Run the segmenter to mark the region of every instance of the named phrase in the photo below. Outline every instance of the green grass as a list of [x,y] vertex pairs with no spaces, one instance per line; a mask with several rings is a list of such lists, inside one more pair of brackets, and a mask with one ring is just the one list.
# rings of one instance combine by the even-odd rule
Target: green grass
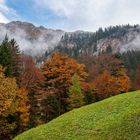
[[25,132],[17,137],[13,140],[140,140],[140,91],[135,91],[137,92],[132,92],[112,97],[103,101],[86,106],[83,107],[79,109],[76,109],[61,116],[57,118],[45,125],[42,125],[38,127]]

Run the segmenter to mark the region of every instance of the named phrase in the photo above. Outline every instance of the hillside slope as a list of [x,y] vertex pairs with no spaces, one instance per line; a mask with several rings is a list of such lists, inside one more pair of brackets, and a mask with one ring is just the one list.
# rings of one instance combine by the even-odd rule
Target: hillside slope
[[30,130],[20,135],[13,140],[139,140],[140,138],[140,91],[135,91],[137,92],[133,92],[125,94],[110,98],[100,102],[83,107],[79,109],[76,109],[70,112],[63,115],[47,124],[48,125],[43,125],[36,128]]

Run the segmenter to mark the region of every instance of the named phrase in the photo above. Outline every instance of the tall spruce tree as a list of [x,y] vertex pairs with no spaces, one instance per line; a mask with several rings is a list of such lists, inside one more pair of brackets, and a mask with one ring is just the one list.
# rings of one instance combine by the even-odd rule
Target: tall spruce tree
[[12,69],[12,60],[10,50],[10,44],[8,40],[8,36],[6,35],[1,45],[0,46],[0,63],[2,66],[6,68],[5,71],[6,76],[12,76],[13,72]]
[[14,39],[11,39],[10,42],[7,35],[6,35],[1,45],[0,46],[0,64],[7,69],[5,71],[6,76],[10,76],[8,77],[15,76],[17,78],[19,76],[21,68],[21,63],[20,54],[19,47]]
[[22,69],[22,63],[20,51],[19,46],[15,40],[16,39],[12,39],[9,41],[10,47],[9,45],[10,49],[9,47],[10,51],[11,58],[12,68],[12,73],[13,71],[12,76],[16,77],[18,83],[19,81],[19,77],[21,73]]

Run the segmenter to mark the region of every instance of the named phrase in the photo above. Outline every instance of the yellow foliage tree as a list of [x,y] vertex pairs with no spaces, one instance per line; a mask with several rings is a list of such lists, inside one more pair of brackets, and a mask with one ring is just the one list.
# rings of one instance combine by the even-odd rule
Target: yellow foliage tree
[[16,84],[16,80],[13,78],[6,78],[4,74],[4,70],[1,65],[0,68],[0,127],[1,125],[0,130],[0,135],[7,133],[12,130],[15,129],[16,125],[14,121],[13,123],[11,119],[14,117],[9,117],[10,114],[12,116],[16,111],[17,105],[17,101],[16,103],[17,99],[18,89]]
[[5,77],[4,72],[4,70],[1,65],[0,68],[0,138],[3,137],[10,137],[10,133],[12,133],[15,129],[19,131],[23,129],[22,128],[26,126],[28,122],[29,116],[29,106],[27,105],[28,99],[27,93],[25,89],[18,89],[16,82],[17,81],[13,78]]

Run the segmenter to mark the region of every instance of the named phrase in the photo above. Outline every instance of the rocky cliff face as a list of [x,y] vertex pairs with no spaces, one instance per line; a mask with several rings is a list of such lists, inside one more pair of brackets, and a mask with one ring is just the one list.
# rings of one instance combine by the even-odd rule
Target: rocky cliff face
[[109,51],[108,50],[109,47],[111,52],[112,53],[114,54],[118,52],[123,53],[129,51],[136,51],[140,50],[140,26],[138,25],[134,26],[125,26],[115,27],[114,31],[112,32],[113,29],[108,29],[108,31],[102,31],[102,32],[99,37],[99,40],[98,37],[99,32],[93,33],[83,33],[75,34],[74,32],[72,37],[68,32],[67,37],[65,34],[65,38],[60,41],[58,46],[56,48],[58,51],[69,54],[70,56],[75,57],[84,53],[92,55],[97,55],[100,53]]
[[97,43],[97,48],[98,52],[97,50],[98,53],[104,51],[106,51],[107,47],[110,46],[111,46],[113,53],[119,52],[124,53],[122,52],[132,51],[132,50],[136,51],[140,50],[140,29],[138,26],[136,29],[132,30],[128,30],[128,33],[127,33],[123,36],[120,38],[106,38],[99,40],[98,45]]

